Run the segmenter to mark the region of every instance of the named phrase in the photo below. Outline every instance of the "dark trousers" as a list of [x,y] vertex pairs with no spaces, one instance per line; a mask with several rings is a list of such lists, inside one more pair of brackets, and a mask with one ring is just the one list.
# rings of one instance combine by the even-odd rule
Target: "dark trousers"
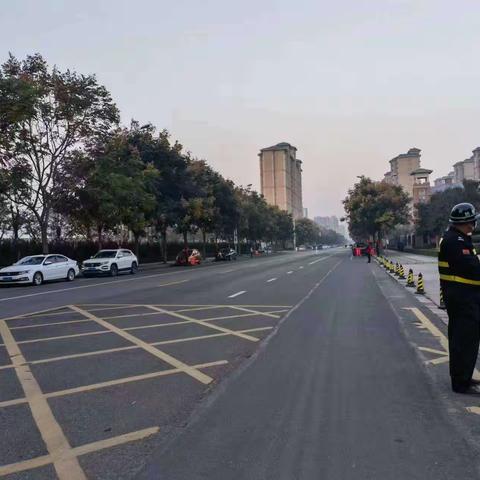
[[480,294],[474,294],[469,291],[466,294],[457,288],[454,292],[445,293],[445,302],[449,319],[448,329],[450,366],[450,374],[452,381],[452,388],[461,390],[467,388],[470,384],[478,355],[480,338]]
[[368,263],[371,263],[371,253],[367,253],[368,261]]

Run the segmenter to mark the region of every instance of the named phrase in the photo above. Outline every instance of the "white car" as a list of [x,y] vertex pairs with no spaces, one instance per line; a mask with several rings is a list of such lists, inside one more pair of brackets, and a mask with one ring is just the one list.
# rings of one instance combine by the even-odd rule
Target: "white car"
[[37,286],[40,285],[45,281],[64,279],[72,282],[79,273],[79,268],[76,261],[69,258],[63,255],[55,254],[37,255],[25,257],[20,260],[11,266],[0,269],[0,284],[29,283]]
[[120,272],[128,272],[134,275],[138,270],[139,260],[130,250],[124,249],[106,249],[100,251],[90,259],[83,262],[82,267],[83,276],[87,276],[101,274],[108,274],[111,276],[115,276]]

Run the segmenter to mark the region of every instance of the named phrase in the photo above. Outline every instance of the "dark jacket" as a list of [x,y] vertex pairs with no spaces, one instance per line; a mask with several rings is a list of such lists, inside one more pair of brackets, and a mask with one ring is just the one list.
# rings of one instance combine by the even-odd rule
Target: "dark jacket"
[[445,233],[440,243],[440,249],[438,257],[438,263],[441,285],[444,293],[448,294],[449,291],[461,289],[467,291],[480,292],[480,263],[473,245],[471,237],[462,233],[452,225]]

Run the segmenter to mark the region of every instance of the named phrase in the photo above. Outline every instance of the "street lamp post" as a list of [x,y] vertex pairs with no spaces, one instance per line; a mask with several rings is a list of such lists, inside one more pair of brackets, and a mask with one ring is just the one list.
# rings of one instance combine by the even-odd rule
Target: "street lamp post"
[[294,217],[293,219],[293,242],[294,250],[295,252],[297,248],[296,247],[296,222]]

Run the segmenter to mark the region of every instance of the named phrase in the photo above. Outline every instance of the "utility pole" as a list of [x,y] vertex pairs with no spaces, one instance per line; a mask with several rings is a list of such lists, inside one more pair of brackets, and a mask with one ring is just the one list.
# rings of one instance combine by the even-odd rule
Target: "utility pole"
[[296,222],[294,217],[293,219],[293,242],[294,250],[295,252],[297,248],[296,247]]

